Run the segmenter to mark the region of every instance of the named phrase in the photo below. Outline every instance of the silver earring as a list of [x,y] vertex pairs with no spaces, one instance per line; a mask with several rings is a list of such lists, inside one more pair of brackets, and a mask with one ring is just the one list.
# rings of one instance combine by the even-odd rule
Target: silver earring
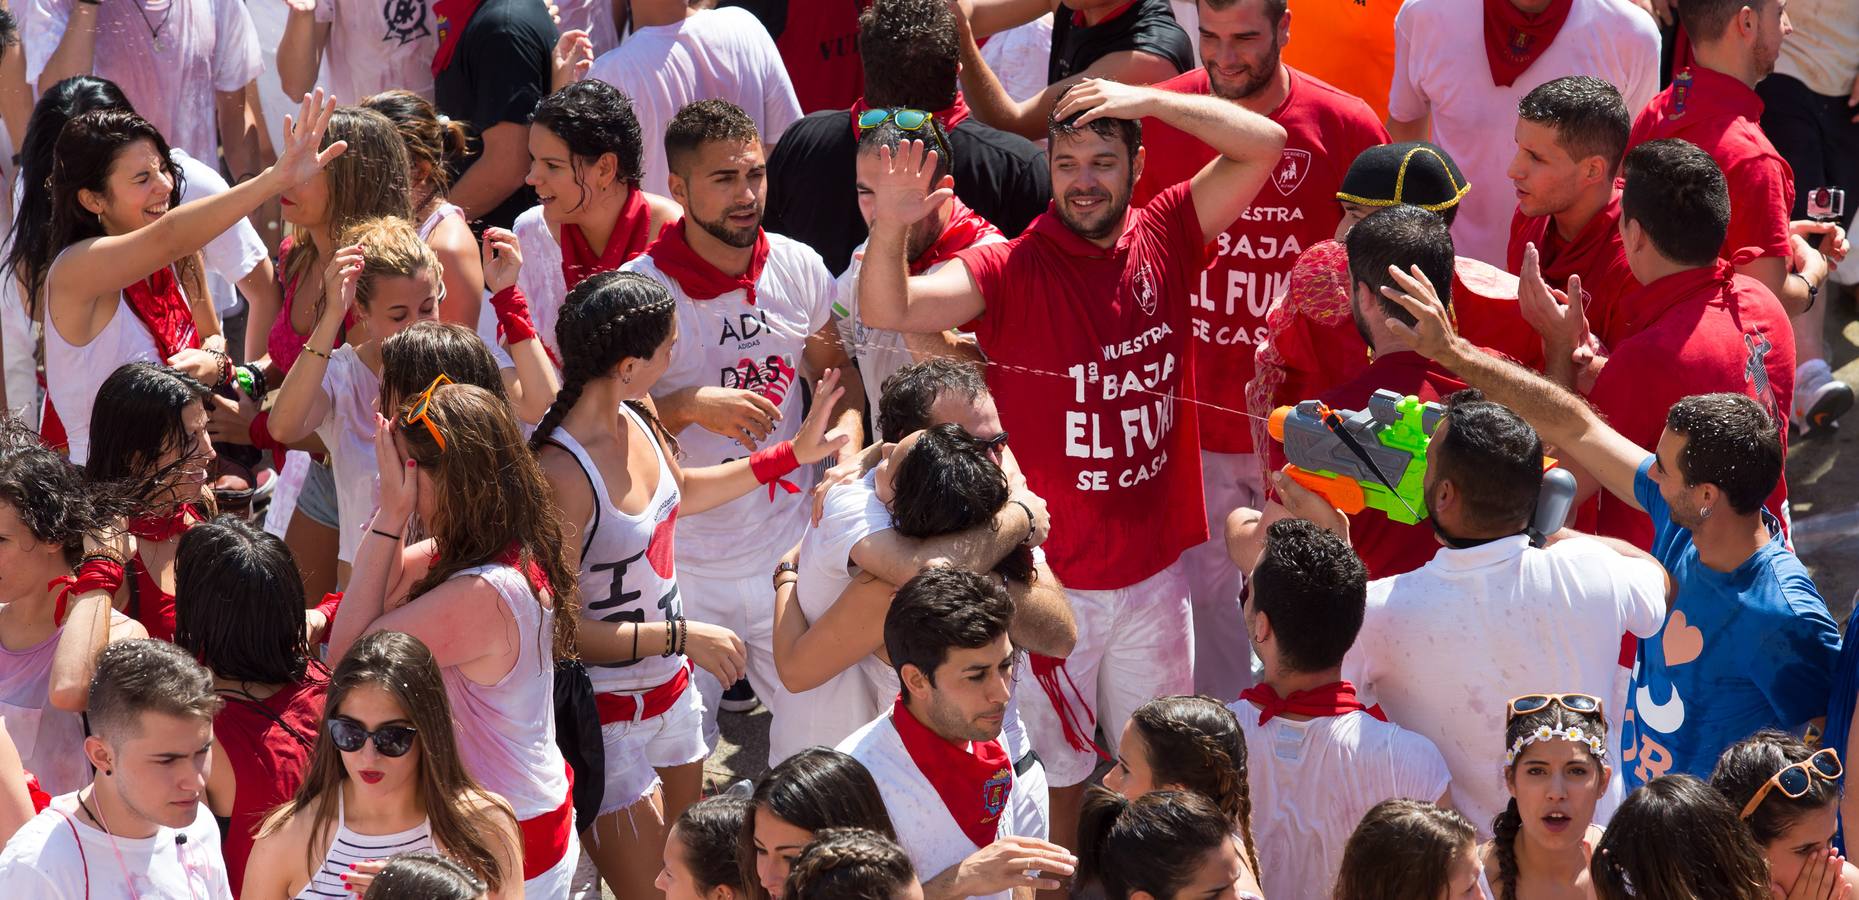
[[1712,507],[1703,507],[1705,508],[1700,508],[1699,515],[1701,519],[1709,519],[1712,513]]

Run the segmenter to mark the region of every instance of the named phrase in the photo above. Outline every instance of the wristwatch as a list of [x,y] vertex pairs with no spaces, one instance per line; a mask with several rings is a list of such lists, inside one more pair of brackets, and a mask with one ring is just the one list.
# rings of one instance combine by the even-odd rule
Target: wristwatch
[[777,588],[781,585],[782,581],[780,576],[784,573],[793,573],[795,576],[795,580],[798,580],[798,568],[796,564],[785,561],[780,561],[776,567],[773,576],[774,583]]

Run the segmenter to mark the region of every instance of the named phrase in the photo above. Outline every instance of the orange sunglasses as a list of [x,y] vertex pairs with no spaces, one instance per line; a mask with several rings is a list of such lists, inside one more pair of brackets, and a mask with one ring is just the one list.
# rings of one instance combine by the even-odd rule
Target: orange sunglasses
[[424,426],[442,454],[446,449],[446,441],[440,430],[430,416],[430,404],[434,393],[439,386],[454,384],[447,374],[440,373],[420,396],[414,407],[403,419],[403,427],[409,427],[417,423]]

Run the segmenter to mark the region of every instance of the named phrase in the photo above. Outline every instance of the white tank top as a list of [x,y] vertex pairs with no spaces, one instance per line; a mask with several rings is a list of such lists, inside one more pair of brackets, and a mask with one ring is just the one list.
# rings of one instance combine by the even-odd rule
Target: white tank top
[[443,202],[418,226],[417,233],[421,241],[426,241],[439,224],[449,216],[456,215],[463,219],[463,212],[461,208],[449,202]]
[[347,828],[340,791],[336,793],[338,813],[334,838],[327,855],[304,888],[295,895],[296,900],[318,900],[322,898],[355,896],[347,890],[342,878],[356,863],[371,860],[383,860],[400,853],[435,850],[428,820],[423,820],[413,828],[387,835],[363,835]]
[[51,320],[50,313],[44,333],[47,394],[68,434],[69,457],[74,464],[83,465],[88,456],[88,434],[95,397],[104,381],[120,367],[131,362],[143,361],[165,364],[159,357],[153,336],[119,294],[118,304],[110,321],[96,337],[83,346],[70,344]]
[[[591,484],[595,497],[593,518],[584,524],[579,580],[583,617],[600,622],[663,622],[683,613],[673,558],[675,525],[681,496],[664,449],[645,420],[628,405],[620,405],[624,417],[654,448],[657,465],[657,487],[642,515],[628,515],[615,506],[597,465],[565,429],[557,429],[550,438],[573,456]],[[652,656],[629,662],[587,665],[588,675],[596,692],[638,692],[669,681],[684,664],[683,656]]]
[[83,750],[85,730],[81,715],[56,708],[48,702],[49,680],[54,654],[63,631],[60,626],[38,645],[15,651],[0,645],[0,718],[18,751],[25,769],[38,776],[42,789],[54,796],[81,789],[90,780],[91,770]]
[[492,564],[458,571],[451,578],[480,577],[497,590],[517,625],[519,657],[508,673],[494,685],[476,684],[457,667],[444,667],[441,672],[452,708],[456,736],[464,767],[484,788],[507,799],[520,822],[558,809],[568,797],[569,789],[564,760],[554,740],[553,610],[541,607],[526,578],[510,565]]

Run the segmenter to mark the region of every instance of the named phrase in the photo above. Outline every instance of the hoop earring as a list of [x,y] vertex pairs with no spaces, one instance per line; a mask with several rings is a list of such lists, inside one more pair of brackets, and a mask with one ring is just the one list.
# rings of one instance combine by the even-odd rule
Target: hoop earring
[[1704,507],[1700,509],[1699,514],[1701,519],[1710,519],[1713,509],[1712,507]]

